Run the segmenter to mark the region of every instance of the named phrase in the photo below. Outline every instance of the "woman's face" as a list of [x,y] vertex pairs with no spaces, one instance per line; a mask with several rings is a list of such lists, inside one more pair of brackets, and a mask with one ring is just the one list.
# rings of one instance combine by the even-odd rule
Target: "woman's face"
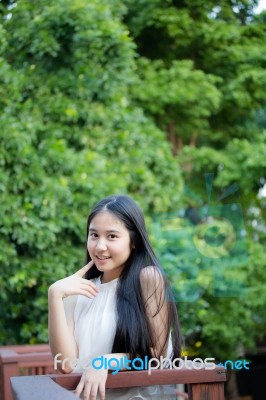
[[131,253],[132,247],[129,232],[122,221],[113,214],[107,211],[104,211],[97,214],[92,220],[89,227],[89,233],[88,237],[87,248],[91,258],[99,271],[103,272],[102,283],[105,283],[119,277],[124,267],[125,263],[128,259]]

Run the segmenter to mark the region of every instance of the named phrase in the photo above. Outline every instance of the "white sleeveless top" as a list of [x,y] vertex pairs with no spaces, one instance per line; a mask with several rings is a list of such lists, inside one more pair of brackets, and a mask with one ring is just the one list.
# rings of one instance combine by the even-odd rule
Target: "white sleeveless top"
[[[116,290],[119,277],[107,283],[102,284],[100,277],[92,279],[92,281],[99,288],[99,292],[95,298],[90,299],[85,296],[78,295],[74,313],[74,335],[78,347],[79,361],[78,365],[72,372],[85,372],[81,365],[85,365],[94,358],[106,354],[111,354],[117,325],[116,306]],[[160,392],[160,399],[172,399],[176,397],[169,397],[169,390],[170,386],[168,384],[168,390],[162,392],[162,387],[155,386],[150,387],[123,389],[107,389],[106,394],[108,399],[124,400],[131,399],[152,399],[154,393],[156,400],[158,400],[158,395]],[[172,350],[172,344],[170,339],[168,345],[167,357],[170,357]]]
[[[78,352],[81,361],[95,358],[95,357],[111,353],[115,335],[117,322],[116,319],[116,310],[115,306],[116,300],[116,291],[118,280],[118,278],[107,283],[101,284],[101,278],[99,277],[91,280],[99,288],[99,292],[94,299],[90,299],[85,296],[78,295],[74,315],[74,323],[75,325],[74,334],[78,348]],[[82,372],[79,367],[72,372]]]

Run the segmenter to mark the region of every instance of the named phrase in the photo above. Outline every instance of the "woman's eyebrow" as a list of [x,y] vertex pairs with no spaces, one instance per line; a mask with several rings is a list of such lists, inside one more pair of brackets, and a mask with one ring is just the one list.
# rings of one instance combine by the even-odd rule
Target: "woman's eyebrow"
[[[120,233],[120,231],[119,230],[111,229],[112,230],[108,230],[105,232],[110,233]],[[89,232],[97,232],[97,230],[93,228],[89,228]]]

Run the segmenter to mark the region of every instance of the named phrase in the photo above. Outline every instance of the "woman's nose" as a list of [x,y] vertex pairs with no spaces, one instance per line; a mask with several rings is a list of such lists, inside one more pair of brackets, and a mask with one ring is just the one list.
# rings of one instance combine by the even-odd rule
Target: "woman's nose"
[[97,243],[96,248],[99,250],[105,250],[107,247],[105,241],[106,240],[100,239],[99,239]]

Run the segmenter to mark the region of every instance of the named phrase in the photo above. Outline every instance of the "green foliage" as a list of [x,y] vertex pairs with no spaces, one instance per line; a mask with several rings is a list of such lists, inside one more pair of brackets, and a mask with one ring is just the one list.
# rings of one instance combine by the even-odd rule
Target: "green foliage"
[[[151,2],[148,0],[135,3],[131,0],[124,0],[128,8],[128,13],[125,17],[137,44],[140,56],[150,60],[149,70],[156,70],[158,76],[164,73],[165,68],[169,69],[168,80],[162,85],[162,92],[167,83],[169,93],[176,93],[184,110],[190,110],[190,115],[183,115],[175,101],[170,104],[165,104],[161,107],[159,123],[163,117],[170,119],[169,108],[171,112],[171,129],[167,130],[179,138],[179,145],[182,137],[182,143],[189,144],[193,134],[199,146],[206,144],[206,125],[209,143],[213,146],[221,148],[233,137],[249,137],[256,128],[255,112],[265,106],[265,87],[266,81],[264,44],[266,39],[264,18],[254,18],[250,16],[254,2],[239,1],[236,5],[226,0],[223,4],[212,1],[189,1],[181,2],[168,0]],[[141,98],[150,94],[150,75],[140,72],[143,93]],[[190,69],[183,80],[183,74],[173,76],[172,71],[179,65],[184,67],[189,60]],[[192,125],[190,133],[179,124],[184,121],[197,124],[197,130]],[[206,118],[205,124],[198,120],[199,114]],[[191,101],[190,94],[193,99],[197,98],[197,102]],[[146,111],[150,112],[148,100]],[[147,105],[141,103],[145,110]],[[201,112],[205,107],[205,115]],[[245,14],[247,19],[242,20]],[[137,100],[140,94],[136,94]],[[142,59],[140,63],[142,68]]]
[[[265,13],[255,17],[253,9],[257,1],[227,1],[221,2],[197,0],[140,1],[124,0],[128,10],[124,18],[136,43],[139,56],[137,62],[139,79],[131,90],[134,99],[165,133],[171,144],[177,162],[182,168],[186,189],[180,203],[171,207],[172,213],[178,220],[175,233],[163,231],[154,236],[154,243],[157,247],[163,264],[173,284],[177,298],[182,301],[180,305],[180,316],[187,344],[195,354],[228,358],[238,356],[239,346],[253,347],[257,337],[265,332],[265,296],[258,302],[255,295],[265,290],[265,263],[262,256],[266,230],[265,197],[258,196],[259,189],[265,184],[265,147],[266,143],[264,117],[266,107],[265,40]],[[246,235],[246,241],[242,250],[234,248],[229,252],[230,259],[221,256],[217,261],[219,268],[226,273],[228,282],[219,281],[221,291],[227,291],[229,283],[240,281],[247,289],[242,296],[217,297],[213,292],[214,282],[212,260],[199,254],[193,239],[196,231],[204,222],[195,210],[207,205],[213,210],[222,207],[229,207],[229,203],[240,203],[243,210],[242,230]],[[213,187],[206,191],[204,175],[210,171],[214,174]],[[218,232],[224,230],[224,235],[218,235],[221,241],[230,239],[230,235],[219,221]],[[209,237],[199,232],[198,243],[206,243]],[[184,216],[192,214],[192,220],[186,225]],[[242,260],[243,250],[247,258]]]
[[[263,246],[250,240],[246,240],[241,237],[243,230],[243,224],[239,214],[234,216],[235,205],[228,205],[220,207],[215,205],[208,208],[208,213],[213,216],[217,213],[224,216],[222,220],[216,218],[213,222],[219,231],[225,226],[226,242],[219,233],[215,239],[215,232],[209,227],[206,218],[197,225],[181,212],[175,213],[157,214],[154,218],[153,230],[154,234],[153,239],[166,273],[169,278],[175,293],[175,297],[179,305],[178,309],[186,339],[186,345],[190,355],[206,357],[215,357],[217,361],[238,357],[242,346],[254,350],[254,334],[249,332],[263,333],[265,324],[265,306],[266,302],[265,291],[266,267]],[[198,238],[200,234],[199,228],[206,228],[210,235],[209,239],[205,237],[203,247],[199,246]],[[193,209],[194,216],[199,216],[203,208]],[[223,252],[218,253],[220,248],[224,248]],[[231,236],[226,231],[230,228]]]
[[179,168],[175,163],[163,134],[139,109],[131,104],[128,88],[135,79],[134,45],[120,19],[123,8],[110,7],[109,2],[59,1],[55,3],[22,1],[12,10],[12,17],[3,20],[1,28],[0,91],[1,189],[1,278],[0,339],[2,343],[47,342],[47,289],[51,283],[81,267],[85,255],[86,233],[86,219],[91,206],[101,198],[113,193],[131,193],[146,211],[168,208],[172,201],[177,202],[180,196],[182,181]]
[[[211,75],[204,74],[202,71],[194,70],[192,61],[173,61],[170,68],[166,68],[162,60],[151,61],[142,57],[138,63],[138,69],[140,78],[133,90],[139,104],[157,121],[159,125],[165,132],[178,117],[178,125],[174,127],[174,132],[183,138],[189,137],[191,133],[198,132],[205,133],[209,131],[209,125],[208,118],[219,108],[220,100],[220,94],[215,85],[219,79]],[[143,86],[143,80],[145,83],[145,90],[140,90]]]
[[[1,194],[0,213],[1,262],[0,291],[0,342],[5,343],[47,342],[47,289],[49,284],[81,267],[85,246],[85,219],[92,205],[101,198],[112,193],[127,193],[132,195],[144,209],[154,245],[179,301],[179,312],[187,346],[194,354],[214,356],[218,359],[237,357],[239,346],[253,347],[256,340],[265,330],[265,212],[266,198],[257,194],[265,182],[265,110],[266,98],[265,13],[254,17],[253,9],[257,1],[149,0],[91,0],[61,0],[54,2],[21,0],[16,3],[1,1],[0,13],[2,17],[0,27],[0,190]],[[207,257],[206,248],[216,251],[225,240],[227,254],[220,248],[219,257]],[[204,177],[205,172],[214,172],[213,187],[205,188]],[[169,216],[166,229],[158,230],[157,216]],[[214,214],[207,217],[201,214],[207,204]],[[216,224],[206,231],[203,224],[212,223],[214,217]],[[236,183],[240,189],[227,200],[227,195],[234,191]],[[243,214],[232,212],[239,209],[238,203],[242,204]]]

